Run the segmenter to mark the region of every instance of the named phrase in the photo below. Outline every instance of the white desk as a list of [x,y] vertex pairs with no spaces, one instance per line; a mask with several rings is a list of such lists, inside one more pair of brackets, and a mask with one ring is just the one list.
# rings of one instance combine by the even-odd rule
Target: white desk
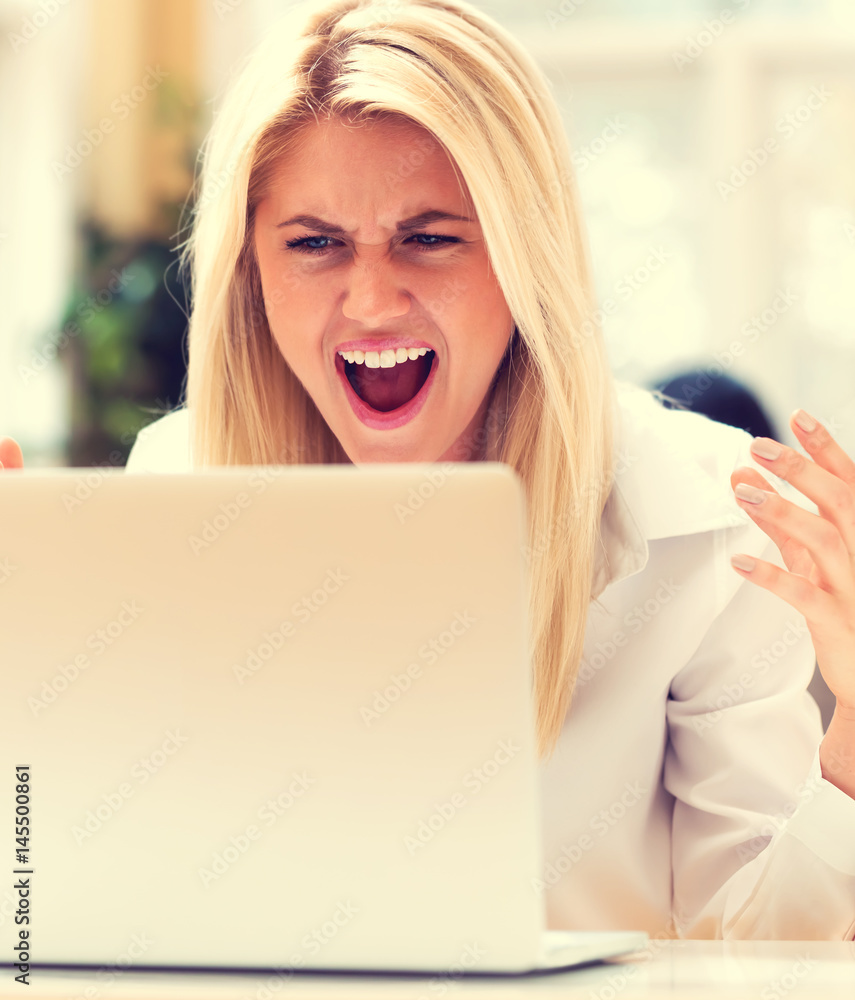
[[15,982],[12,969],[0,969],[0,997],[33,1000],[62,997],[66,1000],[110,1000],[116,998],[151,1000],[294,1000],[430,1000],[441,997],[476,997],[482,1000],[520,1000],[531,997],[582,998],[586,1000],[631,1000],[734,998],[745,1000],[780,1000],[807,997],[823,1000],[855,1000],[855,943],[831,942],[688,942],[654,942],[647,953],[577,970],[522,979],[478,979],[433,981],[429,978],[365,977],[296,974],[288,980],[262,976],[135,973],[119,974],[111,984],[93,974],[35,970],[28,988]]

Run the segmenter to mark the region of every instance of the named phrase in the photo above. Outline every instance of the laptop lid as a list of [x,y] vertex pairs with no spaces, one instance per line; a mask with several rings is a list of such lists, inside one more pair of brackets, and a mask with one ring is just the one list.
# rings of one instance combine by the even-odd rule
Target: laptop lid
[[192,474],[127,476],[95,469],[0,475],[0,661],[3,665],[0,766],[8,792],[0,802],[0,823],[8,849],[16,848],[14,905],[27,911],[30,923],[2,922],[0,946],[7,957],[23,940],[32,963],[109,964],[130,953],[139,966],[441,970],[467,963],[473,971],[519,971],[537,963],[544,927],[542,900],[530,887],[540,872],[540,813],[526,625],[522,486],[508,466],[481,463],[469,465],[225,469]]

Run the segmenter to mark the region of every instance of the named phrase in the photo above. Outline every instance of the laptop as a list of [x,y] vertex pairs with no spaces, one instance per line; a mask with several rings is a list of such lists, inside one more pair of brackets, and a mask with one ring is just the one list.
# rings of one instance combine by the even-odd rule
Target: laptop
[[542,874],[539,785],[526,624],[523,493],[518,477],[504,464],[232,467],[190,474],[134,475],[94,468],[0,474],[0,755],[2,848],[15,863],[0,895],[0,950],[5,964],[170,968],[513,973],[585,963],[643,948],[643,932],[547,933],[543,898],[532,887]]

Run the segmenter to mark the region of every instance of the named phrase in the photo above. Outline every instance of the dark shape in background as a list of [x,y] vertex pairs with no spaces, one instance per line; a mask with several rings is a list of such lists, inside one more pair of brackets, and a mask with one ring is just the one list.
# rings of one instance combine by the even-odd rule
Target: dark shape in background
[[[778,437],[772,422],[752,391],[730,376],[700,367],[691,372],[678,374],[663,382],[657,382],[654,388],[669,399],[662,400],[667,409],[682,408],[699,412],[718,422],[741,428],[755,436]],[[681,405],[675,406],[670,400],[674,400]]]

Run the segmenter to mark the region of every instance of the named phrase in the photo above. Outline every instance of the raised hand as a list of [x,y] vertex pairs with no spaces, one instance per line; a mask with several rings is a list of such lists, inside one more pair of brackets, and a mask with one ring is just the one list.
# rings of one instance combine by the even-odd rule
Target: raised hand
[[[789,572],[767,562],[741,555],[733,557],[733,567],[753,583],[778,595],[803,615],[811,632],[819,668],[826,683],[837,700],[836,712],[821,749],[824,775],[855,798],[855,463],[822,425],[801,410],[791,415],[790,426],[809,457],[768,438],[756,438],[751,447],[753,457],[776,476],[788,482],[817,505],[817,515],[783,498],[756,470],[740,466],[730,477],[739,504],[777,545]],[[832,752],[837,762],[837,779],[826,773]]]

